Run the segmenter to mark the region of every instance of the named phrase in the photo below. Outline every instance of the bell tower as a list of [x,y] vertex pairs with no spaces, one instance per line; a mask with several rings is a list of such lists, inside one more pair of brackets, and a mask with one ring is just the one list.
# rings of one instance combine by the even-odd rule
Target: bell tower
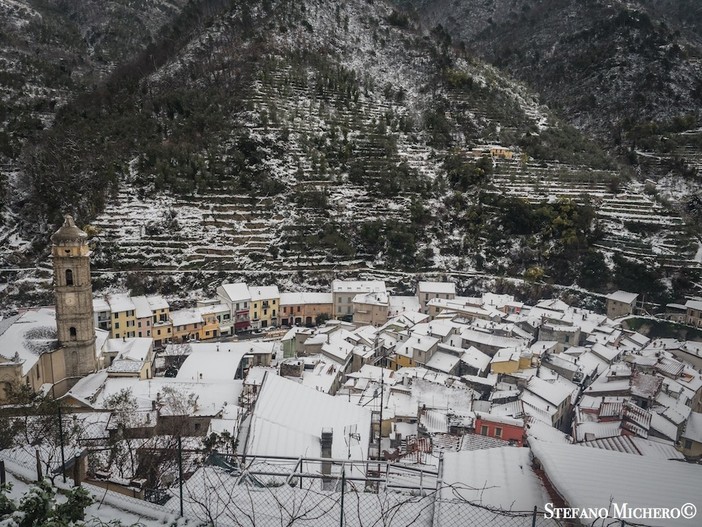
[[64,351],[64,358],[67,378],[84,376],[96,370],[96,360],[95,337],[90,270],[90,253],[87,234],[76,226],[71,215],[66,215],[63,226],[51,237],[54,275],[54,286],[56,301],[56,317],[58,340]]

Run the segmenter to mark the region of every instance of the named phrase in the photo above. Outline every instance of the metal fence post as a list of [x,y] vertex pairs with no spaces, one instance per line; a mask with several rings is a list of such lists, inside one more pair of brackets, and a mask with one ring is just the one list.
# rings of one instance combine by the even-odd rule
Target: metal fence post
[[183,477],[182,454],[182,440],[179,434],[177,443],[178,445],[178,457],[179,479],[179,489],[180,511],[180,515],[182,518],[184,514],[183,511]]
[[534,506],[532,520],[532,527],[536,527],[537,515],[537,506]]
[[37,481],[41,481],[43,477],[42,474],[42,469],[41,462],[40,453],[39,449],[35,449],[36,465],[37,477]]
[[345,484],[345,467],[342,467],[341,484],[341,490],[340,513],[340,527],[344,527],[344,506]]

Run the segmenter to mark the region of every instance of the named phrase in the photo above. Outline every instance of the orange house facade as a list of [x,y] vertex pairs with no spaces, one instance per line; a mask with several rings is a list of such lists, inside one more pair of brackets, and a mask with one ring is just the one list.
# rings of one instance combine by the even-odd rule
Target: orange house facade
[[476,414],[474,425],[475,433],[481,435],[511,442],[520,447],[524,445],[525,429],[523,420],[505,417],[480,414]]
[[301,293],[280,293],[280,317],[281,325],[292,326],[311,326],[316,325],[317,317],[324,314],[332,316],[333,308],[332,293],[313,293],[303,292]]

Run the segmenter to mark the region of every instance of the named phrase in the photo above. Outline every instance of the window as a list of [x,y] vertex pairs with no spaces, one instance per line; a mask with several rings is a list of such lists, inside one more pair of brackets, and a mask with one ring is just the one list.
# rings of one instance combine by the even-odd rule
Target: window
[[142,337],[142,333],[140,330],[138,333],[138,337],[142,338],[140,337]]
[[206,331],[206,336],[210,336],[210,331]]
[[71,339],[75,340],[77,337],[77,331],[75,327],[70,327],[69,330],[69,334]]
[[481,428],[480,435],[487,436],[488,432],[488,426],[486,425],[482,425]]
[[257,310],[257,305],[255,302],[253,306],[255,310],[256,308]]
[[239,304],[238,302],[236,305],[236,308],[234,309],[238,310],[240,309]]
[[297,312],[299,313],[301,310],[301,306],[297,306]]
[[66,285],[74,285],[72,269],[67,269],[65,272],[65,277]]
[[113,316],[114,319],[117,319],[118,317],[118,313],[114,313]]
[[684,448],[687,449],[691,449],[692,447],[692,441],[690,439],[686,439]]
[[161,331],[159,328],[157,331],[157,336],[160,336],[161,335]]
[[138,321],[138,327],[141,328],[142,326],[142,325],[141,321]]
[[272,302],[273,306],[274,305],[276,304],[276,300],[274,299]]
[[495,430],[495,437],[500,438],[502,437],[502,428],[498,427],[496,427]]
[[565,343],[569,343],[569,337],[567,334],[565,337]]
[[114,327],[115,329],[119,329],[120,325],[119,326],[119,322],[115,322]]

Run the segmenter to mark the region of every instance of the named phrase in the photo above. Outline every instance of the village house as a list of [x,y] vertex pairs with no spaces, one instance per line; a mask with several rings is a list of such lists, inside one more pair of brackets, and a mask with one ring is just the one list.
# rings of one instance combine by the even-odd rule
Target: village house
[[111,331],[111,338],[123,338],[121,337],[131,338],[136,337],[136,308],[128,292],[127,293],[111,294],[107,296],[107,302],[109,305],[112,316]]
[[171,312],[171,317],[173,329],[172,340],[177,343],[195,340],[199,340],[201,331],[204,326],[204,320],[201,313],[196,309],[183,309]]
[[140,338],[145,337],[152,337],[151,333],[153,321],[153,312],[150,304],[145,296],[130,297],[135,307],[136,325],[136,337]]
[[686,312],[685,319],[687,324],[697,327],[702,327],[702,300],[688,300],[685,305]]
[[578,390],[566,381],[557,380],[550,382],[532,375],[520,396],[525,412],[529,414],[528,407],[534,408],[538,412],[548,415],[552,426],[563,431],[569,431],[571,423],[570,419],[572,407],[572,397]]
[[353,308],[353,323],[360,326],[365,325],[369,325],[377,327],[386,323],[388,319],[389,307],[389,298],[387,292],[375,292],[373,293],[364,293],[355,295],[352,300]]
[[333,299],[331,293],[300,292],[302,293],[280,293],[280,313],[281,325],[288,326],[310,326],[317,325],[321,318],[332,318],[333,308]]
[[627,316],[634,314],[636,306],[636,301],[638,297],[638,294],[619,290],[606,296],[607,301],[606,304],[607,317],[614,320],[615,319]]
[[428,312],[428,304],[430,300],[437,298],[439,299],[452,300],[456,297],[456,288],[454,282],[437,282],[419,281],[417,288],[417,298],[419,302],[421,312],[427,314]]
[[332,297],[334,309],[334,318],[352,320],[354,312],[353,299],[357,294],[378,293],[382,293],[386,292],[386,287],[384,282],[380,281],[361,281],[339,280],[333,280],[332,285]]
[[106,366],[109,377],[134,377],[140,379],[149,379],[153,377],[153,364],[154,358],[153,339],[144,337],[143,338],[135,337],[137,338],[108,339],[103,346],[103,354],[106,362],[110,362]]
[[476,434],[503,440],[520,447],[523,446],[525,438],[525,424],[523,419],[518,419],[482,413],[476,413],[474,423],[474,429]]
[[280,294],[277,286],[249,286],[250,306],[250,321],[252,329],[259,329],[278,326]]
[[244,283],[240,282],[236,283],[223,284],[217,288],[217,295],[221,300],[225,304],[229,307],[230,313],[230,324],[221,324],[220,327],[222,334],[231,334],[246,331],[250,328],[250,310],[249,305],[251,301],[251,297],[248,286]]
[[94,322],[95,328],[108,331],[111,331],[111,310],[107,301],[102,298],[94,298],[93,302]]
[[702,458],[702,413],[695,412],[691,412],[687,420],[684,431],[681,435],[681,451],[686,457],[694,459]]

